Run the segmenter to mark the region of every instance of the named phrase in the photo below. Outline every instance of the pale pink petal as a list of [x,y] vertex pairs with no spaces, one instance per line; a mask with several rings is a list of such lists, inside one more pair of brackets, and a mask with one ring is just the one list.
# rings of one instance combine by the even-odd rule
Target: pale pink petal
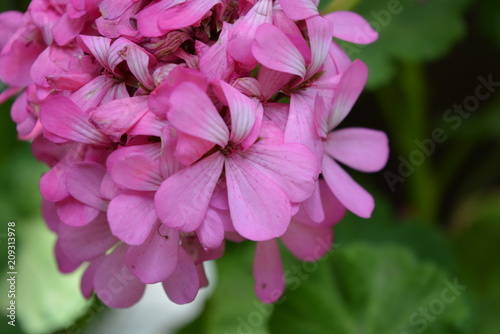
[[358,44],[370,44],[378,39],[378,34],[362,16],[354,12],[348,11],[337,11],[325,15],[325,18],[331,21],[334,27],[334,37],[350,42]]
[[90,118],[95,125],[105,134],[111,137],[115,141],[119,141],[120,137],[136,124],[148,111],[148,100],[147,96],[138,96],[124,99],[115,100],[100,106],[90,113]]
[[334,101],[333,107],[328,122],[328,129],[331,130],[335,128],[347,115],[351,110],[365,86],[368,76],[368,68],[363,62],[358,59],[356,59],[342,75]]
[[204,220],[196,232],[199,240],[203,247],[209,249],[215,249],[219,247],[222,243],[224,239],[224,227],[223,218],[219,213],[220,210],[209,207]]
[[285,34],[280,30],[274,26],[266,23],[259,26],[255,36],[255,41],[252,47],[252,52],[255,58],[263,65],[271,69],[282,72],[293,74],[302,78],[306,75],[305,60],[301,53]]
[[255,291],[258,298],[265,303],[272,303],[278,300],[284,292],[285,286],[284,272],[278,245],[275,238],[267,241],[257,242],[255,256],[254,255],[253,273],[255,281]]
[[149,70],[150,66],[154,66],[156,58],[150,54],[142,48],[134,44],[128,46],[122,56],[125,57],[129,68],[132,73],[143,86],[149,90],[153,90],[155,86],[154,80]]
[[256,120],[256,106],[255,102],[225,82],[221,81],[220,82],[221,87],[229,106],[231,117],[231,133],[229,138],[233,143],[238,144],[242,142],[250,133]]
[[40,191],[44,199],[54,202],[60,201],[69,196],[64,180],[65,168],[63,164],[57,164],[47,172],[43,174],[40,180]]
[[83,226],[90,223],[92,221],[101,213],[101,211],[82,203],[79,201],[71,197],[67,197],[67,198],[57,203],[57,211],[58,215],[62,222],[71,226]]
[[221,0],[188,0],[178,5],[170,8],[169,8],[162,12],[158,17],[158,24],[161,30],[165,33],[169,31],[183,28],[194,25],[195,26],[207,13],[214,5],[221,3]]
[[347,165],[352,168],[365,172],[375,172],[381,170],[385,165],[387,161],[389,153],[388,140],[387,136],[384,132],[376,130],[361,128],[344,128],[346,129],[337,130],[329,134],[325,144],[325,152],[337,160]]
[[101,211],[105,211],[107,207],[106,203],[100,196],[100,187],[105,174],[106,174],[106,169],[100,164],[93,162],[81,162],[72,166],[66,173],[66,186],[69,194],[79,201]]
[[144,294],[145,286],[139,279],[130,272],[125,264],[125,255],[128,248],[126,245],[122,244],[111,253],[105,257],[96,272],[94,278],[94,287],[97,295],[102,302],[108,306],[114,308],[126,308],[131,306],[138,302]]
[[274,123],[284,132],[287,124],[289,113],[289,104],[281,103],[266,103],[264,110],[264,115],[266,120],[270,120]]
[[243,236],[248,239],[256,241],[262,241],[281,236],[286,230],[290,220],[291,214],[291,207],[289,198],[278,185],[252,167],[247,160],[236,154],[230,158],[226,159],[225,166],[227,185],[229,204],[231,215],[235,229]]
[[222,147],[227,145],[229,137],[229,132],[227,127],[220,115],[205,92],[200,89],[196,84],[187,82],[182,84],[171,94],[170,99],[171,108],[168,114],[168,119],[172,124],[178,130],[195,137],[209,141]]
[[330,249],[332,245],[333,235],[333,229],[330,227],[314,227],[295,222],[293,217],[287,232],[280,238],[293,255],[303,261],[316,261],[327,253]]
[[63,251],[68,257],[78,261],[90,261],[100,256],[105,255],[106,251],[119,241],[118,239],[111,234],[106,218],[106,214],[102,213],[92,222],[84,226],[78,227],[61,224],[58,231],[59,238],[58,240]]
[[274,10],[273,15],[273,25],[283,32],[290,40],[300,52],[304,58],[305,64],[309,64],[311,61],[311,50],[308,43],[305,39],[302,32],[294,21],[285,15],[283,11],[279,10]]
[[123,189],[128,189],[140,191],[156,191],[164,180],[160,172],[160,167],[159,160],[154,160],[149,156],[145,154],[133,153],[119,160],[115,160],[112,164],[112,168],[108,167],[108,170],[114,182]]
[[110,139],[99,131],[89,120],[86,114],[72,101],[68,98],[63,96],[51,96],[42,102],[40,108],[40,118],[43,126],[48,130],[64,138],[78,142],[102,146],[106,146],[110,143]]
[[227,55],[228,45],[228,39],[232,26],[226,22],[224,22],[218,41],[214,44],[201,56],[198,52],[199,58],[199,64],[200,72],[206,75],[207,79],[211,80],[215,79],[228,80],[234,71],[234,61]]
[[283,144],[269,144],[264,141],[260,141],[245,151],[245,159],[259,173],[266,176],[280,187],[288,196],[291,202],[301,202],[310,197],[314,191],[319,173],[319,166],[315,157],[309,149],[303,145],[295,143]]
[[98,36],[94,36],[78,35],[78,41],[83,50],[90,54],[92,54],[101,65],[106,69],[110,69],[108,59],[109,55],[109,51],[111,44],[111,39],[103,37]]
[[325,220],[325,214],[322,202],[322,198],[319,185],[319,179],[316,183],[316,187],[313,195],[301,203],[301,207],[307,215],[309,219],[315,223],[319,223]]
[[261,65],[259,70],[258,77],[258,81],[261,86],[261,92],[263,100],[267,100],[273,96],[295,77],[293,74],[276,71],[265,66]]
[[51,202],[44,199],[42,199],[41,210],[43,218],[50,230],[54,232],[58,232],[57,231],[61,222],[58,215],[57,214],[57,208],[54,202]]
[[188,167],[181,170],[164,181],[155,195],[155,207],[159,217],[166,226],[178,229],[185,232],[191,232],[197,229],[204,220],[215,186],[220,177],[223,166],[223,158],[219,151],[209,156]]
[[131,128],[127,132],[128,135],[133,136],[150,136],[161,137],[162,129],[167,126],[167,122],[165,118],[160,118],[153,113],[149,111]]
[[258,0],[246,15],[238,20],[235,24],[234,30],[232,32],[228,47],[228,51],[232,58],[239,62],[248,65],[256,64],[256,59],[252,56],[251,48],[257,28],[264,23],[272,23],[272,17],[273,9],[271,0]]
[[107,19],[114,19],[120,17],[128,8],[134,4],[138,0],[104,0],[99,3],[99,9],[103,17]]
[[340,167],[334,160],[327,156],[323,157],[323,164],[322,173],[326,182],[333,193],[346,208],[357,215],[363,218],[369,218],[371,215],[374,208],[374,199],[369,193],[353,180],[351,176]]
[[16,11],[7,11],[0,14],[0,52],[8,41],[16,31],[17,29],[21,27],[22,23],[23,13]]
[[321,68],[329,52],[333,34],[334,31],[333,26],[330,21],[320,16],[315,16],[306,20],[311,48],[311,55],[312,57],[311,62],[307,69],[306,78],[309,78],[318,72]]
[[264,108],[261,102],[254,98],[253,101],[257,104],[256,111],[255,121],[252,128],[250,132],[246,137],[241,143],[241,146],[242,150],[245,150],[252,145],[257,141],[261,133],[261,128],[264,117]]
[[130,245],[140,245],[144,243],[150,234],[158,220],[154,207],[154,192],[128,192],[114,197],[109,204],[107,215],[111,231],[116,237]]
[[150,37],[157,37],[162,35],[167,32],[160,28],[158,22],[160,13],[173,6],[183,3],[183,0],[159,0],[161,1],[154,2],[140,11],[137,15],[137,27],[139,31],[143,36]]
[[[339,200],[332,192],[324,179],[318,180],[325,214],[325,220],[319,224],[312,222],[316,226],[318,225],[326,227],[335,225],[343,219],[347,211],[345,207]],[[300,222],[308,224],[310,222],[304,221]]]
[[162,283],[164,289],[169,298],[175,303],[180,304],[185,304],[194,300],[200,287],[200,281],[196,267],[191,259],[184,249],[180,248],[178,255],[178,260],[176,268],[169,278]]
[[62,16],[54,25],[51,30],[54,40],[59,46],[64,46],[72,42],[75,37],[81,32],[84,27],[88,17],[83,16],[78,18],[72,18],[66,11]]
[[126,256],[126,262],[128,269],[144,283],[151,284],[157,283],[166,280],[173,272],[176,267],[179,247],[179,233],[172,229],[163,228],[160,236],[160,230],[157,232],[153,231],[149,237],[142,245],[129,247]]
[[72,94],[70,98],[77,105],[83,110],[86,111],[92,108],[96,107],[102,103],[104,98],[114,90],[123,84],[118,83],[113,79],[104,75],[99,75],[101,76],[96,77]]
[[204,155],[214,146],[213,142],[209,141],[185,134],[181,132],[178,132],[178,137],[176,149],[175,154],[175,158],[184,165],[188,166],[194,163],[200,159]]
[[299,143],[305,145],[315,156],[317,161],[321,160],[323,153],[322,139],[317,134],[315,114],[316,110],[314,108],[315,102],[299,92],[291,95],[289,115],[285,131],[285,142],[290,143]]
[[120,189],[112,179],[109,173],[106,173],[102,181],[100,188],[100,196],[103,200],[108,201],[109,201],[113,198],[121,193],[122,193],[122,189]]
[[283,10],[287,16],[293,20],[297,21],[302,20],[309,18],[313,16],[319,15],[317,4],[312,0],[279,0],[280,4]]

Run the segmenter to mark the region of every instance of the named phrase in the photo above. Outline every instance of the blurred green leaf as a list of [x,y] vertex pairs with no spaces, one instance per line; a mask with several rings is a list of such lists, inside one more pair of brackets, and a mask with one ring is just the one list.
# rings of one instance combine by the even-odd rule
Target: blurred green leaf
[[453,221],[456,234],[454,240],[455,251],[460,261],[461,267],[461,274],[471,287],[471,291],[476,303],[476,312],[477,334],[487,334],[497,332],[500,327],[500,320],[497,313],[500,307],[500,263],[497,258],[500,253],[500,191],[495,193],[489,194],[473,195],[461,203],[455,213]]
[[350,333],[378,334],[382,333],[397,334],[430,333],[434,334],[453,333],[468,333],[463,326],[469,314],[466,296],[461,287],[454,286],[455,280],[447,276],[445,272],[434,265],[418,261],[413,254],[404,247],[396,246],[376,247],[364,244],[354,244],[346,246],[342,245],[335,251],[327,263],[320,264],[315,271],[308,270],[309,274],[301,281],[295,291],[288,291],[282,304],[277,305],[270,321],[270,329],[272,333],[300,334],[305,333],[313,334]]
[[480,22],[482,26],[484,33],[489,37],[492,42],[496,43],[497,46],[500,46],[500,2],[497,0],[481,0],[480,3]]
[[370,69],[370,75],[367,88],[376,88],[389,82],[395,72],[396,61],[417,62],[435,60],[447,54],[455,43],[464,37],[466,29],[463,16],[463,12],[470,0],[411,1],[389,0],[363,0],[353,9],[365,17],[379,33],[379,40],[369,46],[356,45],[345,42],[340,43],[352,58],[359,58],[366,62]]
[[225,255],[216,261],[218,277],[215,290],[213,294],[206,304],[203,312],[197,320],[177,333],[182,334],[192,333],[203,334],[223,334],[238,333],[269,334],[266,328],[268,316],[272,313],[273,306],[264,304],[257,299],[254,290],[254,282],[252,272],[252,267],[255,244],[246,242],[239,244],[228,243]]
[[83,270],[78,270],[71,274],[63,274],[58,271],[53,250],[56,235],[49,231],[43,222],[39,220],[33,223],[22,225],[26,222],[17,221],[17,236],[23,243],[18,253],[17,273],[18,293],[17,297],[18,311],[18,316],[23,329],[28,333],[38,334],[43,333],[49,333],[62,328],[71,326],[75,320],[82,316],[89,304],[82,296],[80,290],[80,280]]
[[332,12],[334,11],[349,10],[356,6],[361,0],[332,0],[328,1],[324,0],[326,1],[320,1],[319,8],[322,11],[326,13]]

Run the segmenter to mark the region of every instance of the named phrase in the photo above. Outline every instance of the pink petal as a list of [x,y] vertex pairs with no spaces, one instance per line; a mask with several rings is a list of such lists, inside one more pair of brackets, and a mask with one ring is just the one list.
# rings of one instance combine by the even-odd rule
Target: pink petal
[[321,160],[323,154],[322,139],[317,135],[315,113],[315,102],[299,92],[291,95],[289,115],[285,131],[285,142],[290,143],[299,143],[305,145],[315,156],[317,161]]
[[0,51],[1,51],[15,32],[21,27],[22,23],[23,13],[16,11],[7,11],[0,14]]
[[196,162],[211,149],[214,145],[212,142],[185,134],[181,132],[178,132],[178,137],[176,149],[175,153],[175,157],[178,161],[184,165],[188,166]]
[[209,141],[222,147],[227,145],[229,137],[229,132],[226,125],[209,98],[196,84],[187,82],[181,84],[170,96],[171,109],[168,113],[168,118],[172,125],[180,131],[192,136]]
[[157,283],[166,280],[173,272],[176,267],[179,247],[179,233],[174,230],[165,228],[161,233],[153,231],[149,237],[142,245],[129,247],[126,256],[126,264],[130,271],[144,283],[151,284]]
[[344,128],[346,129],[337,130],[329,134],[324,146],[326,153],[330,155],[337,160],[347,165],[352,168],[365,172],[375,172],[381,170],[385,165],[387,161],[389,153],[388,140],[387,136],[384,132],[380,131],[362,128]]
[[259,26],[255,36],[255,41],[252,47],[252,52],[255,58],[263,65],[271,69],[282,72],[293,74],[302,78],[306,75],[305,60],[297,48],[283,32],[274,26],[266,23]]
[[74,165],[67,171],[66,178],[66,186],[69,194],[79,201],[101,211],[106,211],[107,206],[103,199],[100,196],[100,187],[105,174],[106,174],[106,169],[100,164],[93,162],[81,162]]
[[102,103],[106,96],[115,91],[121,87],[125,88],[124,83],[117,83],[115,80],[104,75],[101,75],[96,77],[72,94],[70,98],[77,105],[83,110],[86,111],[90,109],[98,106]]
[[222,2],[219,0],[188,0],[178,5],[167,9],[160,14],[158,18],[158,24],[163,33],[170,31],[187,27],[194,25],[202,19],[212,7]]
[[96,293],[100,300],[109,307],[116,308],[126,308],[132,306],[140,300],[145,290],[145,285],[135,276],[130,272],[125,264],[125,255],[128,248],[126,245],[122,244],[110,254],[105,257],[96,272],[94,278],[94,285]]
[[322,173],[326,182],[333,193],[346,208],[357,215],[363,218],[369,218],[374,208],[374,199],[369,193],[353,180],[351,176],[340,167],[334,160],[327,156],[323,157],[323,164]]
[[319,166],[315,157],[304,145],[294,143],[284,144],[269,144],[262,141],[249,148],[245,153],[245,160],[259,173],[266,176],[282,189],[288,196],[291,202],[301,202],[310,197],[314,191],[319,173]]
[[[326,227],[335,225],[343,219],[347,211],[345,207],[339,200],[332,192],[324,179],[319,181],[319,187],[321,191],[321,195],[325,214],[325,220],[320,223],[321,224],[314,223],[314,225],[318,225]],[[305,221],[300,221],[303,223]]]
[[255,98],[252,100],[257,104],[256,108],[256,112],[255,121],[252,128],[250,132],[246,137],[241,143],[242,150],[245,150],[256,142],[261,132],[261,129],[264,116],[264,109],[262,103]]
[[42,199],[41,211],[42,213],[43,218],[50,230],[56,233],[58,229],[61,222],[58,215],[57,214],[57,208],[55,204],[55,203]]
[[109,50],[111,46],[111,39],[103,37],[97,36],[93,36],[79,35],[78,39],[79,43],[83,50],[90,54],[94,56],[99,63],[106,69],[111,69],[108,61],[109,54]]
[[229,138],[233,143],[238,144],[240,143],[248,136],[252,129],[256,118],[256,104],[249,98],[225,82],[221,81],[220,82],[221,87],[227,100],[231,116],[231,133]]
[[261,86],[261,92],[263,100],[267,100],[277,93],[288,83],[294,78],[294,74],[285,73],[274,70],[261,65],[259,70],[258,77],[258,81]]
[[354,12],[348,11],[337,11],[325,15],[325,18],[331,21],[334,27],[334,37],[350,42],[358,44],[370,44],[378,39],[378,34],[362,16]]
[[222,243],[224,239],[224,228],[223,219],[219,213],[220,210],[209,207],[204,220],[200,226],[197,230],[197,235],[201,244],[202,244],[204,248],[211,249],[215,249],[219,247]]
[[101,13],[104,18],[109,19],[114,19],[120,17],[128,8],[134,4],[138,0],[119,0],[121,1],[113,0],[104,0],[99,3],[99,8]]
[[127,47],[125,52],[122,57],[125,57],[130,70],[132,73],[143,86],[149,90],[153,90],[155,86],[154,80],[149,70],[150,66],[154,65],[156,58],[150,54],[142,48],[134,44]]
[[150,234],[158,220],[157,214],[154,209],[154,192],[128,192],[114,197],[109,204],[107,215],[112,234],[120,239],[130,245],[140,245],[144,243]]
[[278,245],[275,238],[267,241],[257,242],[253,268],[253,273],[255,280],[255,291],[258,298],[265,303],[272,303],[278,300],[284,292],[285,287],[284,272]]
[[270,120],[284,132],[287,124],[289,113],[289,104],[281,103],[267,103],[265,106],[264,113],[265,119]]
[[79,261],[72,258],[66,255],[62,250],[59,242],[56,242],[55,247],[55,256],[57,263],[59,271],[63,273],[70,273],[77,269],[82,263],[82,261]]
[[337,93],[335,97],[333,107],[328,122],[328,129],[331,130],[335,128],[347,115],[351,110],[362,91],[366,83],[368,76],[368,68],[363,62],[358,59],[356,59],[342,75],[339,85]]
[[168,279],[163,282],[163,287],[167,295],[174,303],[181,304],[185,304],[194,300],[200,287],[200,281],[197,270],[195,265],[187,253],[180,247],[178,255],[178,261],[175,270]]
[[71,226],[83,226],[90,223],[92,221],[97,218],[101,211],[85,204],[83,204],[79,201],[71,197],[67,197],[66,199],[57,203],[57,211],[58,215],[62,222]]
[[238,20],[235,24],[234,30],[232,32],[228,47],[228,51],[232,58],[239,62],[248,65],[256,64],[256,59],[252,56],[251,48],[257,28],[264,23],[272,23],[272,17],[273,9],[271,0],[258,0],[246,15]]
[[283,10],[288,17],[295,21],[303,20],[319,14],[316,3],[312,0],[280,0],[280,4]]
[[137,153],[133,153],[120,160],[114,162],[109,171],[114,182],[123,189],[127,189],[141,191],[156,191],[163,180],[160,170],[159,160],[154,160],[148,155]]
[[99,268],[104,257],[99,257],[101,258],[96,259],[89,264],[84,273],[82,276],[80,287],[83,296],[87,299],[88,299],[92,296],[94,289],[94,277],[97,270]]
[[234,62],[231,58],[227,56],[229,34],[232,28],[230,24],[224,22],[217,43],[213,44],[204,54],[200,56],[199,61],[200,72],[206,75],[207,79],[211,80],[215,79],[228,80],[234,70]]
[[147,96],[139,96],[116,100],[102,105],[90,113],[90,117],[93,123],[105,134],[111,137],[115,141],[119,141],[120,137],[136,124],[148,111],[148,100]]
[[40,118],[43,126],[48,130],[64,138],[83,143],[103,146],[107,146],[110,142],[109,138],[102,134],[89,120],[86,114],[72,101],[68,98],[63,96],[51,96],[42,102],[40,108]]
[[63,163],[56,165],[51,169],[47,172],[43,174],[40,180],[40,191],[44,199],[54,202],[60,201],[69,196],[64,180],[64,175],[66,171]]
[[64,46],[72,42],[75,37],[81,32],[84,27],[88,17],[83,16],[78,18],[71,18],[67,12],[62,15],[62,16],[54,25],[51,30],[54,40],[59,46]]
[[307,215],[309,219],[315,223],[321,223],[325,218],[325,214],[323,206],[322,199],[319,187],[319,179],[316,183],[316,187],[313,195],[301,203],[301,207]]
[[262,241],[281,236],[285,232],[290,220],[291,212],[291,207],[289,199],[282,189],[267,177],[253,168],[251,164],[239,155],[235,155],[230,158],[226,159],[225,166],[229,203],[231,215],[235,229],[245,238],[256,241]]
[[281,238],[283,242],[293,255],[303,261],[316,261],[326,254],[330,249],[332,245],[333,235],[333,229],[330,227],[313,227],[294,222],[292,217],[292,222],[287,231]]
[[185,232],[191,232],[197,229],[204,220],[210,200],[217,182],[219,180],[223,166],[223,158],[219,151],[209,156],[188,167],[181,170],[164,181],[155,195],[155,207],[159,217],[166,226],[178,229]]
[[106,251],[119,241],[118,239],[111,234],[106,218],[106,214],[102,213],[92,222],[84,226],[78,227],[61,224],[58,231],[59,236],[58,240],[61,246],[62,251],[69,257],[78,261],[90,261],[100,256],[105,255]]
[[332,41],[334,30],[333,26],[330,21],[320,16],[314,16],[306,20],[310,40],[312,60],[307,69],[306,78],[311,77],[319,71],[328,55]]
[[183,0],[159,0],[161,1],[154,2],[140,11],[137,15],[137,27],[139,31],[143,36],[150,37],[157,37],[162,35],[167,32],[160,29],[158,22],[160,13],[161,13],[167,9],[183,2]]

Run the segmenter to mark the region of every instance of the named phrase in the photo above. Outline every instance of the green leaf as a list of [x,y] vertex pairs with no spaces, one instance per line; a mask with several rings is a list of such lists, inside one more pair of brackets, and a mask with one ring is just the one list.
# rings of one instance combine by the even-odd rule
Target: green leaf
[[372,89],[385,84],[392,78],[396,69],[395,65],[398,61],[415,62],[423,62],[435,60],[446,55],[457,41],[463,38],[466,30],[463,13],[470,0],[411,1],[399,0],[366,0],[361,2],[353,9],[366,18],[379,33],[379,40],[369,46],[355,45],[345,42],[340,43],[352,58],[359,58],[368,64],[370,74],[367,87]]
[[30,224],[22,225],[26,222],[17,221],[17,235],[22,243],[17,256],[17,301],[19,322],[26,333],[30,334],[49,333],[61,328],[66,328],[72,325],[74,321],[83,315],[89,304],[82,296],[80,290],[80,280],[83,270],[78,270],[71,274],[63,274],[58,271],[54,254],[55,235],[49,231],[42,221],[36,221]]
[[361,0],[332,0],[328,1],[320,1],[319,8],[321,10],[327,13],[335,11],[346,10],[350,10],[358,4]]
[[253,256],[255,247],[254,243],[247,242],[239,244],[227,243],[225,255],[216,261],[218,279],[214,293],[207,302],[203,312],[195,322],[182,329],[177,333],[221,334],[238,333],[269,334],[266,328],[268,318],[272,312],[274,306],[264,304],[257,299],[254,290],[254,283],[252,271]]
[[498,46],[500,46],[500,2],[496,0],[481,0],[480,10],[481,18],[479,21],[485,34]]
[[[284,296],[284,302],[277,306],[269,323],[271,333],[303,334],[359,333],[368,334],[410,334],[422,332],[434,334],[451,333],[468,333],[463,327],[469,315],[466,296],[461,286],[454,286],[455,281],[435,265],[418,261],[408,249],[398,246],[376,247],[364,244],[353,244],[348,246],[341,245],[325,263],[320,263],[316,270],[304,265],[302,274],[306,274],[295,289],[290,288]],[[295,277],[299,280],[299,274]]]

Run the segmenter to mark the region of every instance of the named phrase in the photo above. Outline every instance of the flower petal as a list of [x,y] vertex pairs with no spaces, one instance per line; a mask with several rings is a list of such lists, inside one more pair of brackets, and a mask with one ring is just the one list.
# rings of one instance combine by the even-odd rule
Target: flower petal
[[334,37],[339,39],[358,44],[370,44],[378,39],[378,34],[362,16],[354,12],[348,11],[337,11],[325,15],[325,18],[332,22],[334,29]]
[[163,33],[170,31],[187,27],[194,25],[203,18],[212,7],[222,2],[219,0],[188,0],[176,6],[171,7],[160,13],[158,20],[158,24]]
[[77,200],[72,197],[67,197],[67,198],[57,203],[57,211],[58,215],[62,222],[71,226],[83,226],[93,221],[101,212],[101,211],[85,204]]
[[280,4],[283,10],[287,16],[293,20],[297,21],[306,19],[313,16],[319,15],[317,4],[312,0],[280,0]]
[[285,231],[290,221],[291,213],[291,207],[289,198],[280,187],[264,175],[260,173],[244,158],[236,154],[230,158],[226,159],[225,166],[228,195],[230,211],[234,226],[238,233],[249,240],[260,241],[267,240],[281,236]]
[[200,287],[200,281],[195,264],[183,248],[179,248],[177,265],[174,271],[167,280],[163,281],[163,287],[167,295],[174,303],[181,304],[185,304],[194,300]]
[[223,166],[223,156],[217,152],[180,171],[165,180],[160,187],[155,196],[155,207],[161,221],[168,227],[175,228],[185,232],[191,232],[195,230],[200,226],[204,219],[213,193],[217,182],[219,180]]
[[224,229],[223,218],[219,212],[223,210],[215,209],[209,206],[204,220],[196,232],[199,240],[203,247],[209,249],[215,249],[219,247],[222,243],[224,239]]
[[66,178],[66,186],[69,194],[79,201],[101,211],[106,211],[107,206],[104,200],[100,196],[100,187],[105,174],[106,174],[106,169],[100,164],[93,162],[81,162],[74,165],[67,171]]
[[387,135],[381,131],[363,128],[347,128],[338,130],[329,134],[325,144],[325,152],[337,160],[347,165],[352,168],[365,172],[375,172],[381,170],[385,165],[387,161],[389,153],[388,140]]
[[333,26],[330,21],[320,16],[315,16],[306,20],[310,40],[311,50],[311,55],[312,57],[311,62],[307,69],[306,79],[311,77],[319,71],[328,55],[332,41],[333,32],[334,32]]
[[294,256],[303,261],[316,261],[326,254],[330,249],[332,245],[333,235],[333,231],[332,227],[314,227],[294,222],[292,217],[292,222],[287,231],[281,238],[282,241]]
[[126,255],[126,264],[130,271],[144,283],[151,284],[157,283],[166,280],[173,272],[177,264],[178,251],[180,246],[179,241],[179,233],[172,229],[164,229],[167,231],[157,232],[153,231],[146,242],[139,246],[130,246]]
[[334,160],[327,156],[323,157],[323,166],[322,173],[326,182],[333,193],[346,208],[355,214],[363,218],[369,218],[373,212],[374,206],[374,199],[369,193],[353,180],[351,176],[340,167]]
[[267,241],[257,242],[255,256],[254,255],[253,273],[255,280],[255,291],[258,298],[265,303],[272,303],[278,300],[284,292],[285,284],[283,266],[278,246],[275,238]]

